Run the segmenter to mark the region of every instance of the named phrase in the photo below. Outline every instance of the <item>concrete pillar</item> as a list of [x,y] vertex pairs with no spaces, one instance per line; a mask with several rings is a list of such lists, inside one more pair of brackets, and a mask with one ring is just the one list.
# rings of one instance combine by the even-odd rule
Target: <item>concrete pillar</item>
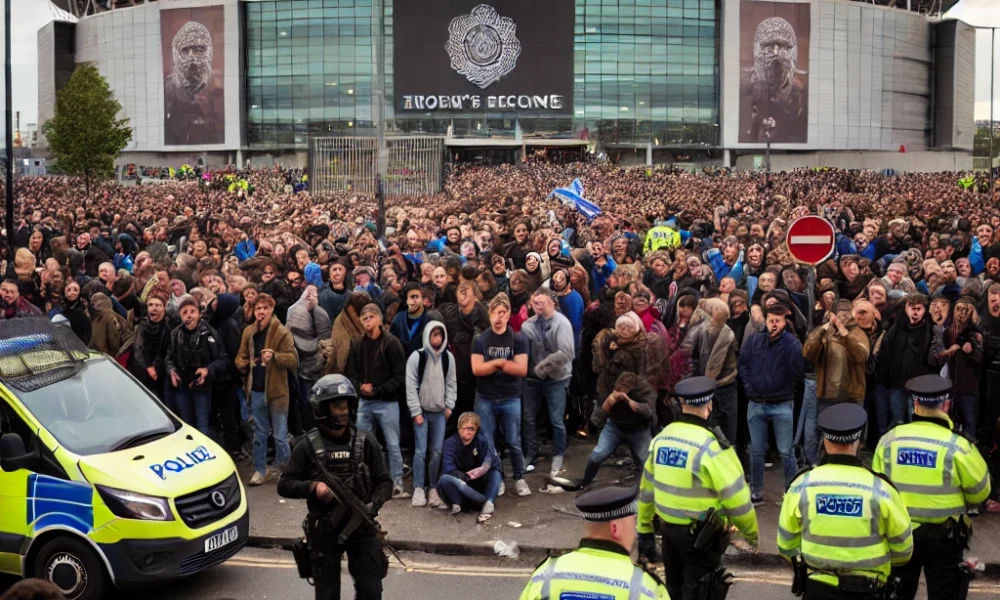
[[731,162],[732,158],[730,150],[726,149],[723,153],[723,167],[732,167]]
[[243,156],[242,151],[243,150],[239,149],[236,152],[236,165],[237,169],[242,169],[243,167]]
[[652,143],[647,143],[646,152],[646,166],[653,166],[653,156]]

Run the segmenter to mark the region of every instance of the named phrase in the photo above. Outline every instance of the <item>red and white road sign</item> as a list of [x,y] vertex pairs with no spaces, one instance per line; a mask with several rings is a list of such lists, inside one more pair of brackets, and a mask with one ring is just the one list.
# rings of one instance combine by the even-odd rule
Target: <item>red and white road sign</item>
[[828,221],[818,216],[808,215],[796,219],[788,229],[786,241],[790,253],[797,261],[808,264],[815,265],[825,260],[831,256],[835,247],[835,231],[833,225]]

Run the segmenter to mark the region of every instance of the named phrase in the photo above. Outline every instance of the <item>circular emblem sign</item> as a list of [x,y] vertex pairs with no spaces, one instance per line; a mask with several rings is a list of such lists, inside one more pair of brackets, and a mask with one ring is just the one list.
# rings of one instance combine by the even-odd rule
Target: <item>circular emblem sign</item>
[[470,14],[457,17],[450,22],[449,29],[449,39],[445,46],[451,60],[451,67],[483,90],[512,71],[521,52],[521,45],[516,36],[516,26],[512,19],[500,16],[493,7],[486,5],[479,5],[472,10]]

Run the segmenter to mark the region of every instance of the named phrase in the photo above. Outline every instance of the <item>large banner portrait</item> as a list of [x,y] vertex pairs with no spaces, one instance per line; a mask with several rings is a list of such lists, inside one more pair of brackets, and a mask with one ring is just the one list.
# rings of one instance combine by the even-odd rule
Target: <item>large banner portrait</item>
[[772,143],[804,143],[808,141],[808,86],[810,27],[810,5],[802,3],[760,2],[740,2],[740,76],[739,143],[766,143],[769,138]]
[[394,92],[397,111],[431,112],[435,111],[494,112],[534,111],[567,114],[572,112],[574,59],[573,52],[575,13],[574,0],[493,0],[486,3],[481,0],[395,0],[393,7],[394,39]]
[[173,9],[160,11],[162,57],[164,81],[164,145],[188,145],[221,144],[225,142],[224,82],[224,6]]

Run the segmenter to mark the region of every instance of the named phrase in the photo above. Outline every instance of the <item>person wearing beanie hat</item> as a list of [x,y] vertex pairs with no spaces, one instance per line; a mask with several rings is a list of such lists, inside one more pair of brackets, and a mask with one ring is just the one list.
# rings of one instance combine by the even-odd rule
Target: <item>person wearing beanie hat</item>
[[947,364],[949,377],[953,380],[952,396],[957,424],[975,438],[976,433],[979,391],[979,376],[983,352],[983,339],[979,327],[979,315],[976,309],[975,299],[969,295],[962,295],[955,304],[952,319],[935,338],[935,344],[931,351],[935,367],[940,368]]
[[373,300],[377,301],[381,298],[383,291],[375,282],[376,272],[371,266],[363,265],[355,268],[352,273],[355,285],[354,291],[367,293]]
[[[759,542],[758,522],[738,456],[718,429],[708,424],[717,385],[711,377],[699,376],[678,381],[673,391],[681,398],[682,415],[664,428],[651,442],[640,486],[637,528],[640,552],[648,557],[655,546],[653,525],[654,517],[660,517],[667,588],[672,598],[703,597],[697,590],[712,585],[709,581],[726,576],[721,566],[722,555],[728,545],[729,529],[725,525],[734,525],[751,547],[756,548]],[[728,521],[721,525],[717,543],[697,545],[690,529],[704,520],[705,528],[714,526],[705,516],[714,512],[729,516]]]
[[389,469],[393,482],[392,498],[410,498],[403,486],[403,462],[400,448],[401,430],[400,422],[401,406],[405,409],[405,377],[407,357],[398,338],[383,329],[383,310],[374,302],[368,302],[358,312],[364,332],[363,337],[351,340],[345,372],[359,394],[359,403],[357,409],[357,429],[373,434],[376,422],[384,437],[389,460]]
[[[579,549],[561,556],[550,558],[538,566],[521,595],[521,600],[537,600],[552,598],[579,598],[622,599],[634,596],[634,590],[643,590],[641,595],[654,600],[664,600],[668,598],[667,590],[657,576],[632,563],[629,554],[635,543],[636,503],[637,490],[633,487],[610,486],[584,492],[573,502],[584,518],[585,537],[581,540]],[[630,582],[631,591],[616,582]]]
[[959,429],[957,435],[949,416],[952,400],[952,381],[939,375],[931,374],[909,379],[904,387],[913,400],[914,422],[896,427],[880,441],[872,460],[872,470],[887,477],[898,489],[914,525],[914,554],[909,563],[893,572],[902,580],[898,589],[899,598],[913,598],[916,594],[922,569],[926,578],[928,600],[941,600],[959,597],[955,591],[968,584],[961,581],[967,576],[959,566],[963,560],[963,552],[972,534],[966,507],[976,507],[985,501],[991,493],[991,482],[987,464],[973,441],[972,432]]
[[335,322],[350,297],[352,290],[348,288],[347,281],[349,269],[341,258],[330,262],[328,269],[329,275],[329,282],[318,286],[319,294],[319,304],[327,313],[331,322]]

